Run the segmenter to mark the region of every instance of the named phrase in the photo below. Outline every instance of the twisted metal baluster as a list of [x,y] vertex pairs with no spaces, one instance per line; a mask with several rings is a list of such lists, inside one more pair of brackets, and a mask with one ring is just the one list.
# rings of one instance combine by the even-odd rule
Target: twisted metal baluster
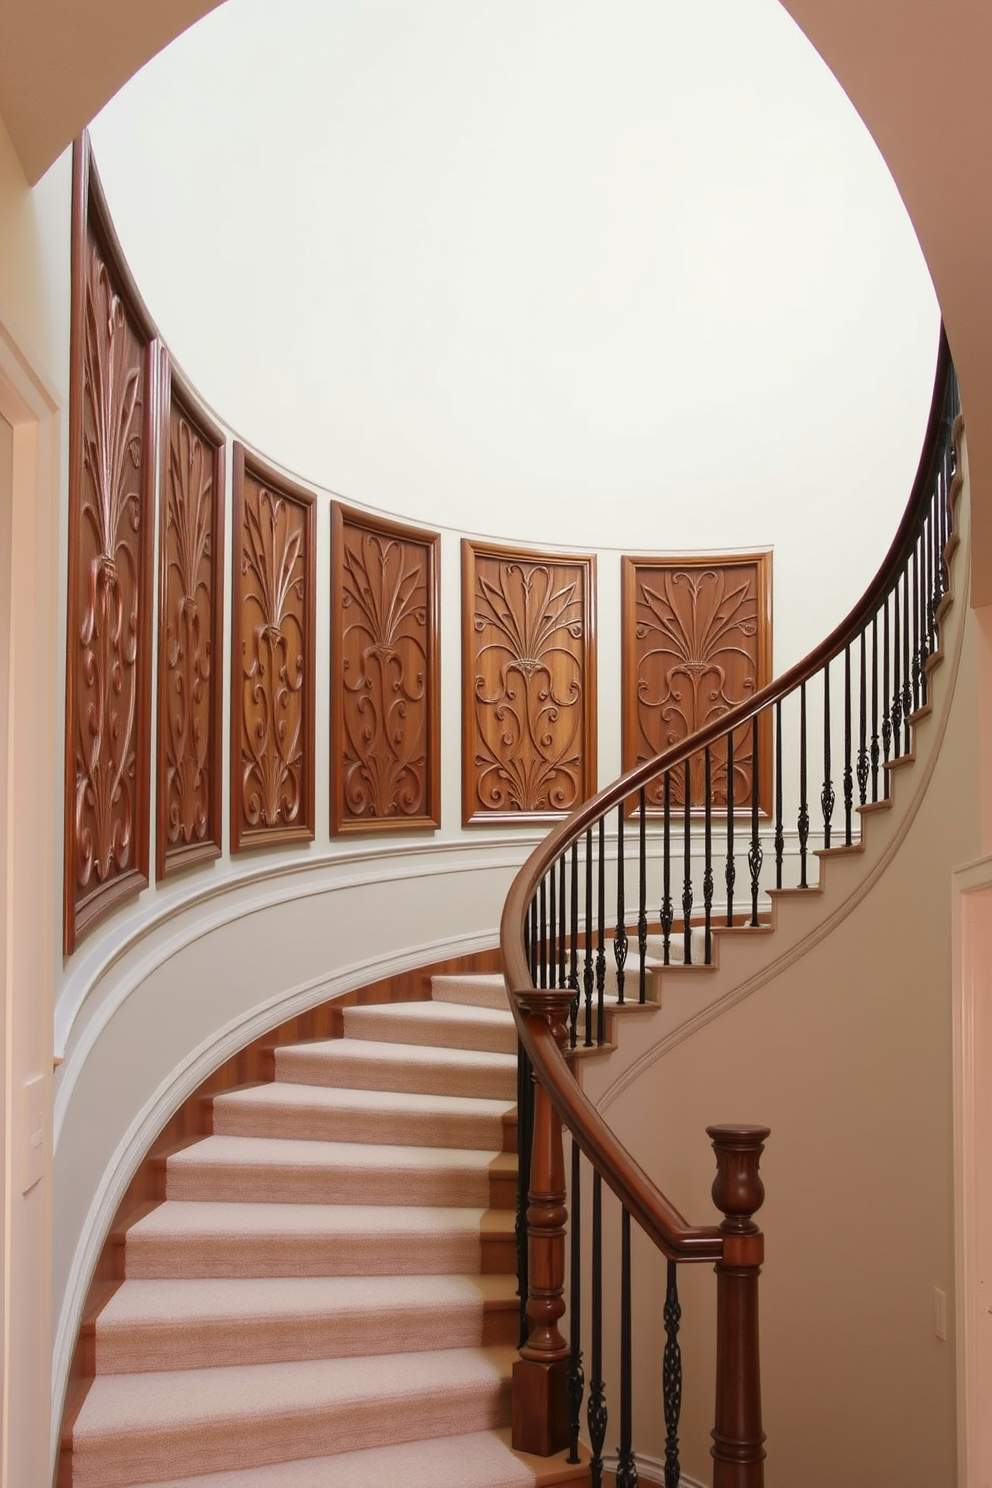
[[632,1319],[630,1217],[628,1210],[623,1208],[621,1218],[621,1308],[620,1331],[620,1441],[616,1472],[616,1488],[637,1488],[638,1476],[632,1446]]
[[602,1454],[608,1423],[602,1355],[602,1182],[600,1174],[593,1171],[591,1249],[591,1305],[590,1356],[591,1374],[587,1407],[587,1422],[591,1455],[590,1468],[592,1488],[601,1488],[604,1466]]
[[878,801],[879,769],[881,754],[879,731],[878,704],[878,616],[877,611],[872,619],[872,669],[871,692],[871,739],[870,750],[871,772],[871,798],[873,803]]
[[663,802],[663,895],[660,913],[660,919],[663,936],[663,964],[667,967],[670,963],[670,953],[671,931],[674,915],[671,894],[671,863],[670,818],[671,797],[670,790],[670,771],[664,773]]
[[758,820],[758,719],[756,715],[752,721],[751,839],[748,854],[751,888],[751,927],[759,926],[758,907],[759,883],[764,853],[760,842]]
[[798,820],[798,834],[800,853],[800,887],[807,888],[807,845],[809,833],[809,814],[807,796],[806,727],[806,682],[800,685],[800,751],[799,755],[800,775],[800,802]]
[[908,558],[904,565],[902,577],[903,593],[903,675],[902,708],[904,723],[904,742],[906,754],[911,750],[909,721],[912,711],[913,694],[912,690],[910,648],[910,575]]
[[598,912],[596,971],[597,1015],[596,1022],[596,1044],[601,1047],[605,1041],[604,1019],[605,977],[606,960],[605,949],[605,818],[601,816],[599,820],[598,844],[599,867],[597,908]]
[[845,819],[845,844],[850,846],[852,842],[853,786],[852,751],[852,710],[851,687],[851,664],[850,645],[846,645],[844,656],[844,746],[843,791]]
[[643,1005],[646,1000],[647,911],[646,860],[646,793],[643,787],[639,790],[639,906],[637,928],[638,935],[639,977],[638,1002]]
[[665,1488],[679,1488],[681,1474],[678,1430],[680,1422],[682,1386],[681,1352],[678,1340],[681,1311],[678,1295],[676,1262],[669,1260],[667,1264],[667,1279],[664,1318],[666,1341],[663,1363],[663,1398],[666,1429],[665,1472]]
[[883,671],[882,693],[884,708],[882,723],[882,741],[883,745],[882,762],[882,779],[883,799],[888,799],[890,786],[889,773],[883,766],[890,760],[893,734],[890,705],[890,615],[889,596],[886,596],[883,607],[883,635],[882,639]]
[[708,746],[705,750],[704,773],[705,815],[704,820],[704,864],[703,887],[705,939],[704,956],[704,964],[708,965],[712,964],[712,909],[714,890],[714,879],[712,861],[712,793],[711,784],[712,762],[711,751]]
[[823,670],[824,690],[824,780],[820,796],[824,831],[824,848],[829,849],[831,842],[831,823],[835,800],[831,771],[830,693],[830,670],[828,661]]
[[594,981],[593,936],[594,931],[592,905],[593,879],[593,846],[592,827],[586,830],[585,875],[585,942],[583,984],[584,994],[585,1024],[584,1047],[592,1047],[593,1043],[593,997]]
[[726,923],[728,927],[733,926],[733,895],[736,876],[736,868],[734,860],[734,737],[732,729],[727,736],[727,851],[725,877],[727,896]]
[[867,631],[863,628],[860,635],[859,713],[859,746],[857,755],[856,776],[858,784],[859,804],[863,806],[867,801],[867,796],[869,773],[869,759],[867,725]]
[[690,770],[690,762],[686,760],[684,767],[684,873],[682,896],[683,928],[683,961],[685,965],[692,965],[691,934],[691,915],[693,904],[693,894],[691,860]]
[[776,703],[775,745],[776,759],[775,771],[776,775],[776,820],[775,835],[776,887],[781,890],[783,883],[784,834],[783,809],[783,777],[782,702],[780,698]]
[[578,955],[579,921],[579,865],[577,840],[571,844],[570,866],[571,872],[570,896],[569,971],[568,986],[573,994],[570,1012],[569,1027],[569,1039],[571,1047],[576,1047],[579,1005]]
[[898,577],[893,590],[893,692],[891,706],[891,713],[893,736],[893,758],[899,758],[903,752],[902,745],[902,701],[903,697],[901,677],[901,641],[900,637],[901,621],[898,581]]
[[616,926],[614,941],[614,956],[616,964],[617,982],[617,999],[619,1006],[624,1004],[624,970],[628,952],[628,937],[625,925],[624,848],[624,803],[620,802],[617,812],[617,881]]

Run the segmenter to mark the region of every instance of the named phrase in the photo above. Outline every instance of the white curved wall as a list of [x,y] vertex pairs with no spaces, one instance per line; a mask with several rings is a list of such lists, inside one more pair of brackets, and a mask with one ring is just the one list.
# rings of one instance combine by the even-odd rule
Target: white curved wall
[[356,502],[442,529],[442,829],[437,835],[337,843],[329,837],[327,783],[329,521],[326,498],[318,508],[317,838],[309,848],[223,859],[144,895],[93,931],[57,983],[56,1191],[60,1217],[54,1251],[57,1392],[98,1239],[144,1143],[204,1072],[266,1023],[373,975],[373,951],[396,967],[492,942],[506,885],[535,833],[460,829],[460,533],[598,551],[600,781],[619,774],[620,551],[775,546],[776,671],[809,650],[861,593],[894,530],[915,468],[932,381],[938,315],[922,259],[889,176],[838,87],[773,0],[710,0],[698,6],[534,3],[282,5],[232,0],[143,72],[92,126],[97,160],[127,257],[166,342],[221,418],[288,469]]

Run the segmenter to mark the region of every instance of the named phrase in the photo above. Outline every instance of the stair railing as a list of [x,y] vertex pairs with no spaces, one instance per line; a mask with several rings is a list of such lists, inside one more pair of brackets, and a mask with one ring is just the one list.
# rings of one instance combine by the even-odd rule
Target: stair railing
[[[609,1002],[646,1001],[652,951],[657,963],[714,964],[719,934],[760,929],[775,891],[811,888],[815,853],[855,845],[861,817],[889,799],[892,765],[911,753],[914,722],[927,705],[953,546],[960,421],[956,380],[942,329],[928,427],[910,500],[888,554],[863,598],[821,645],[774,682],[597,794],[554,829],[518,872],[500,924],[503,967],[520,1038],[521,1195],[517,1214],[522,1312],[521,1356],[514,1373],[514,1445],[546,1456],[568,1445],[574,1461],[583,1433],[591,1450],[593,1484],[602,1482],[607,1415],[603,1369],[603,1187],[620,1202],[619,1415],[616,1488],[632,1488],[637,1479],[631,1440],[632,1369],[631,1219],[666,1259],[663,1386],[666,1488],[679,1483],[680,1352],[677,1264],[713,1260],[718,1277],[717,1384],[713,1435],[714,1488],[761,1488],[764,1455],[758,1375],[757,1284],[764,1240],[753,1218],[764,1197],[757,1165],[768,1129],[756,1126],[707,1128],[718,1160],[712,1196],[725,1218],[718,1227],[689,1225],[612,1134],[568,1069],[571,1050],[605,1043]],[[758,761],[763,748],[773,750],[774,801],[763,802]],[[579,1421],[585,1386],[581,1355],[587,1302],[590,1369],[585,1428]],[[584,1215],[582,1155],[592,1168],[590,1214]],[[569,1339],[558,1328],[566,1310],[566,1235],[569,1243]],[[572,1134],[570,1183],[566,1186],[562,1126]],[[588,1231],[592,1279],[583,1280],[582,1232]],[[680,880],[681,918],[673,907]]]

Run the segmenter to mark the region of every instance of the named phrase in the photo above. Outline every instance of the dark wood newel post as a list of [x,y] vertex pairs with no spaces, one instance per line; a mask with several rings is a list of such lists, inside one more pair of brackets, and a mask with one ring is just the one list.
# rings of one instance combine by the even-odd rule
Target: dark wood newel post
[[[565,1241],[567,1214],[564,1155],[561,1122],[541,1083],[535,1080],[534,1119],[527,1217],[529,1270],[526,1312],[529,1328],[528,1338],[512,1371],[512,1447],[546,1457],[564,1449],[569,1444],[566,1384],[569,1347],[558,1326],[564,1313]],[[574,993],[567,989],[530,990],[517,996],[528,1017],[548,1023],[559,1047],[564,1048],[567,1017]]]
[[724,1216],[720,1229],[724,1237],[723,1257],[717,1264],[717,1354],[715,1424],[712,1432],[714,1468],[713,1488],[763,1488],[764,1434],[762,1429],[759,1366],[758,1279],[764,1255],[764,1237],[752,1218],[764,1200],[764,1188],[759,1173],[759,1160],[769,1128],[745,1125],[720,1125],[707,1128],[717,1158],[717,1174],[712,1187],[713,1200]]

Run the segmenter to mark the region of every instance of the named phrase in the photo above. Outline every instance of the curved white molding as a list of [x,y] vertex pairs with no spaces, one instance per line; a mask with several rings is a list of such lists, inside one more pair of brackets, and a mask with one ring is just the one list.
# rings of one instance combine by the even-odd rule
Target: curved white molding
[[[933,690],[941,696],[941,706],[919,724],[914,734],[913,792],[899,818],[890,839],[872,867],[853,886],[839,905],[802,938],[789,945],[781,954],[763,964],[757,972],[706,1005],[662,1037],[630,1065],[595,1100],[602,1113],[664,1055],[794,965],[831,933],[869,892],[887,870],[911,828],[930,784],[945,737],[958,679],[965,632],[965,622],[970,605],[970,489],[968,484],[966,444],[962,435],[960,450],[961,468],[964,474],[955,509],[955,532],[959,539],[951,563],[951,585],[941,623],[942,647],[951,646],[943,651],[944,664],[938,675],[941,680]],[[925,758],[921,758],[920,732],[929,720],[936,726],[926,746]],[[892,780],[892,810],[896,812],[900,780],[907,778],[904,771]],[[821,886],[828,859],[821,859]],[[963,576],[957,589],[953,584],[954,575]],[[866,836],[871,830],[867,820],[863,826]]]

